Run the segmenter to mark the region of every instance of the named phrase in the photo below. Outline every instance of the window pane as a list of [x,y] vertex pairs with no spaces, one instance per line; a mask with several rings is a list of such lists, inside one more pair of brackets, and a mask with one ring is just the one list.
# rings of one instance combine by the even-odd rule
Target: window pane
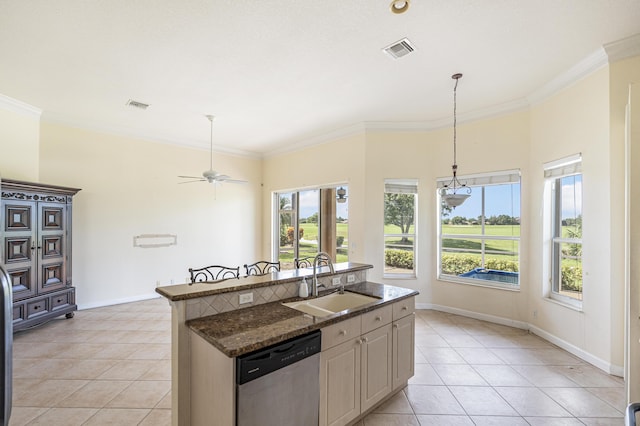
[[468,239],[446,238],[442,240],[442,255],[441,259],[442,273],[450,275],[459,275],[473,270],[482,266],[482,241],[479,239]]
[[316,190],[299,191],[298,196],[299,226],[298,257],[303,257],[314,256],[318,253],[319,231],[319,205],[320,201],[319,194],[319,190],[315,189]]
[[384,221],[385,225],[384,234],[415,234],[415,194],[407,194],[385,193]]
[[415,244],[414,237],[404,236],[390,237],[385,237],[385,264],[384,273],[399,274],[412,274],[414,270],[414,246]]
[[[554,215],[553,267],[552,276],[552,292],[558,295],[570,298],[578,301],[582,301],[582,246],[581,242],[582,234],[582,175],[574,175],[559,178],[555,180]],[[555,241],[559,238],[568,239],[576,241]]]
[[[443,227],[443,233],[464,234],[481,234],[480,223],[482,211],[482,187],[470,188],[471,195],[462,205],[455,208],[449,207],[443,202],[441,205],[441,223]],[[444,229],[445,225],[447,230]]]
[[560,294],[578,300],[582,300],[582,245],[574,243],[554,243],[558,248],[560,260],[557,267],[556,273],[559,278],[559,290],[556,286],[555,290]]
[[485,187],[485,235],[508,236],[520,236],[520,184],[506,184],[504,185],[494,185]]
[[443,205],[441,209],[441,239],[440,243],[441,257],[441,274],[459,276],[467,279],[482,280],[484,285],[488,281],[498,284],[518,285],[519,280],[520,194],[520,183],[506,183],[500,184],[471,187],[471,196],[460,206],[453,209]]

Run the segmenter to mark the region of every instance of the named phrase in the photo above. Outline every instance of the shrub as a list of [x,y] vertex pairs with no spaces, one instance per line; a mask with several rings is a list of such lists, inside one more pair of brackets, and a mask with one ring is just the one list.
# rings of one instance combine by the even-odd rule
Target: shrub
[[385,265],[405,269],[414,269],[414,260],[413,251],[393,249],[385,250]]
[[[294,240],[294,228],[292,227],[288,227],[287,232],[287,241],[289,244],[293,244]],[[302,238],[304,234],[304,230],[301,226],[299,229],[298,236],[298,240]]]
[[344,241],[344,236],[338,236],[337,239],[337,247],[341,247]]
[[561,289],[564,290],[582,292],[582,266],[575,266],[563,265],[561,273]]
[[[453,255],[443,254],[441,263],[443,274],[458,275],[472,270],[481,267],[481,260],[478,256],[468,255]],[[485,268],[503,271],[518,272],[518,263],[514,261],[496,258],[487,258],[485,262]]]

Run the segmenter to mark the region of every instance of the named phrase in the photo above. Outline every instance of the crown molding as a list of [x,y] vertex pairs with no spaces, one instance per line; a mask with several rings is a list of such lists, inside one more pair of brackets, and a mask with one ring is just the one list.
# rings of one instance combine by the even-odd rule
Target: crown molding
[[[430,131],[450,127],[454,124],[452,116],[440,119],[428,121],[410,122],[365,122],[365,130],[372,133],[399,132]],[[524,98],[476,110],[457,114],[457,123],[462,124],[483,119],[488,119],[502,116],[509,113],[525,110],[529,107],[528,101]]]
[[616,62],[631,57],[640,55],[640,33],[621,40],[606,44],[603,47],[609,59],[609,63]]
[[599,48],[598,50],[573,66],[530,94],[527,98],[530,105],[536,105],[546,100],[557,93],[569,87],[579,80],[607,65],[608,65],[608,57],[603,48]]
[[365,130],[365,123],[359,123],[314,136],[275,149],[264,153],[263,156],[265,158],[277,156],[301,150],[311,146],[318,145],[334,141],[338,139],[359,134],[364,134]]
[[[83,130],[136,139],[149,142],[202,150],[209,151],[209,145],[203,145],[200,141],[190,140],[180,140],[170,139],[155,135],[151,135],[147,133],[134,130],[129,128],[117,126],[110,126],[94,121],[78,121],[65,115],[51,112],[44,112],[42,116],[42,121],[76,128]],[[262,154],[254,152],[219,146],[214,146],[213,151],[217,153],[250,158],[262,158]]]
[[0,108],[9,111],[39,119],[44,111],[38,108],[21,101],[14,99],[4,95],[0,94]]

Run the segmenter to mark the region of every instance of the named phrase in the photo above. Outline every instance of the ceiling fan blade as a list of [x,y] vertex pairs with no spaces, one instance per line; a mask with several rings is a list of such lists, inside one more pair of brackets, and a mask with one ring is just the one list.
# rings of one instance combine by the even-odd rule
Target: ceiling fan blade
[[197,177],[193,176],[178,176],[179,178],[196,179],[202,180],[202,177],[200,176]]
[[206,182],[206,179],[196,179],[198,180],[193,180],[181,182],[178,182],[178,184],[184,184],[198,182]]
[[246,184],[249,182],[245,180],[238,180],[229,178],[231,177],[227,177],[223,179],[218,179],[219,182],[229,183],[238,184]]

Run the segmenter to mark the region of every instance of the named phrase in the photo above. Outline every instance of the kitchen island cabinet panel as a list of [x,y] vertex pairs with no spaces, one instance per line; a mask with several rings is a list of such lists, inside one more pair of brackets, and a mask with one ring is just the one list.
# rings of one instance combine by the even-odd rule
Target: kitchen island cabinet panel
[[392,391],[392,328],[390,323],[366,334],[362,338],[362,357],[361,410],[364,412],[372,407],[386,396]]
[[415,338],[415,314],[411,313],[412,314],[393,322],[393,390],[397,390],[406,384],[407,382],[414,374]]
[[361,409],[361,344],[359,336],[325,351],[321,352],[320,379],[320,403],[319,422],[320,426],[332,426],[345,425],[360,415]]

